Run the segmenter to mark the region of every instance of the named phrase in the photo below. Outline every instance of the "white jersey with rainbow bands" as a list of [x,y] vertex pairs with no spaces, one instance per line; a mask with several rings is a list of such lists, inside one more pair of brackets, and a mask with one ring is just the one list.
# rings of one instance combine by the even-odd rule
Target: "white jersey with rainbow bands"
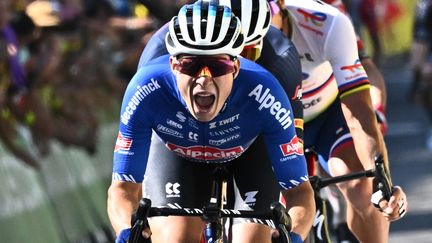
[[304,120],[307,122],[313,119],[326,110],[331,103],[338,97],[343,97],[352,93],[369,88],[369,81],[365,71],[359,60],[355,33],[352,24],[347,16],[335,8],[320,1],[308,0],[291,0],[286,2],[286,7],[288,10],[291,23],[291,30],[290,37],[294,43],[301,57],[301,61],[303,74],[303,92]]

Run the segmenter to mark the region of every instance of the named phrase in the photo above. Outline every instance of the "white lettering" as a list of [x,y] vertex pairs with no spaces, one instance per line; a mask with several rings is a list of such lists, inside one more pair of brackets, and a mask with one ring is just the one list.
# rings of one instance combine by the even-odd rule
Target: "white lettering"
[[151,79],[151,83],[145,85],[141,87],[142,86],[137,86],[136,88],[137,90],[133,95],[127,105],[124,111],[121,116],[121,122],[126,125],[127,125],[130,119],[137,107],[144,98],[151,93],[156,90],[160,88],[161,88],[157,80]]
[[286,110],[288,109],[282,108],[281,102],[277,101],[276,100],[274,96],[270,93],[270,89],[266,89],[263,94],[261,94],[263,87],[261,84],[257,86],[247,95],[251,97],[255,96],[255,100],[261,105],[258,107],[258,111],[264,109],[262,108],[269,109],[270,114],[273,115],[283,128],[283,129],[287,129],[288,127],[292,125],[291,110]]

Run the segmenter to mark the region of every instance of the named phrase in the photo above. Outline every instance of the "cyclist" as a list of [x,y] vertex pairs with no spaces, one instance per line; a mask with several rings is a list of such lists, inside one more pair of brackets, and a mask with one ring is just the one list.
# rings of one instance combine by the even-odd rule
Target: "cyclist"
[[[413,77],[413,82],[409,94],[409,98],[421,104],[427,113],[430,121],[432,121],[432,0],[422,0],[417,3],[415,15],[414,32],[414,38],[411,53],[411,62]],[[427,147],[432,151],[432,128],[430,126],[426,143]]]
[[[360,61],[365,70],[370,81],[371,82],[370,91],[372,103],[378,122],[381,132],[385,135],[388,129],[388,127],[385,109],[386,111],[387,93],[384,77],[372,59],[365,50],[363,43],[358,34],[357,35],[357,41],[358,53]],[[346,221],[346,213],[345,215],[346,204],[341,194],[334,185],[326,188],[327,191],[330,190],[328,194],[329,200],[333,210],[334,225],[338,242],[344,241],[347,242],[356,242],[356,240],[349,230]],[[340,0],[324,0],[322,1],[337,8],[342,12],[348,15],[344,3]]]
[[[305,147],[312,146],[328,163],[322,164],[328,173],[334,176],[372,168],[374,164],[374,158],[376,154],[383,154],[388,165],[386,148],[382,135],[379,131],[371,103],[368,78],[359,60],[356,45],[356,37],[351,23],[347,16],[336,9],[319,1],[307,0],[296,0],[280,1],[272,7],[279,8],[274,10],[274,23],[281,23],[278,27],[284,31],[293,42],[302,58],[301,62],[304,75],[303,86],[303,101],[305,125]],[[347,219],[350,228],[359,240],[363,242],[388,242],[389,221],[400,219],[405,213],[407,207],[406,196],[400,187],[393,188],[393,195],[389,202],[382,200],[382,194],[369,178],[338,184],[347,201]],[[374,210],[369,200],[372,194],[373,204],[383,212],[384,218],[378,210]]]
[[[117,242],[126,242],[130,233],[131,215],[141,196],[141,184],[144,180],[151,186],[144,191],[156,206],[179,205],[183,207],[201,207],[208,203],[212,171],[216,164],[225,163],[235,185],[235,199],[234,204],[236,209],[268,210],[270,203],[279,199],[280,190],[287,201],[288,213],[292,216],[293,226],[291,236],[295,242],[301,242],[310,229],[314,213],[313,192],[309,182],[302,147],[296,135],[289,100],[279,83],[270,73],[257,64],[238,57],[243,48],[244,37],[241,33],[239,19],[232,14],[229,7],[218,5],[218,1],[199,1],[194,4],[184,6],[170,23],[169,33],[166,37],[166,44],[170,55],[161,56],[139,69],[127,88],[122,106],[120,127],[114,153],[113,180],[108,193],[108,213],[112,224],[118,236]],[[177,217],[159,218],[150,219],[150,227],[153,233],[152,240],[156,242],[199,242],[203,228],[202,219],[192,217]],[[267,226],[253,221],[237,221],[233,227],[233,242],[270,242],[271,229]],[[146,163],[153,160],[158,163]]]
[[[302,76],[299,58],[297,51],[291,41],[285,37],[283,33],[271,25],[271,15],[269,6],[267,0],[227,0],[224,4],[231,7],[232,11],[240,18],[245,36],[245,47],[241,54],[241,56],[254,61],[264,67],[276,77],[280,82],[290,100],[293,112],[297,136],[299,137],[301,143],[303,143],[303,109],[301,101],[301,86]],[[138,69],[150,61],[160,56],[168,53],[163,39],[168,31],[168,25],[165,25],[152,36],[142,54],[139,62]]]

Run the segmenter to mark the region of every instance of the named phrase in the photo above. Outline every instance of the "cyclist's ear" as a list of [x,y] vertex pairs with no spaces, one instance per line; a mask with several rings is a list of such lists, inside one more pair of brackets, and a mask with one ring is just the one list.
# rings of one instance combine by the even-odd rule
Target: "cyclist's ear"
[[234,80],[236,78],[240,71],[240,61],[238,57],[234,62],[235,73],[234,71],[233,76]]
[[177,58],[174,56],[170,56],[170,67],[173,73],[174,72],[175,72],[176,69],[175,68],[178,63]]

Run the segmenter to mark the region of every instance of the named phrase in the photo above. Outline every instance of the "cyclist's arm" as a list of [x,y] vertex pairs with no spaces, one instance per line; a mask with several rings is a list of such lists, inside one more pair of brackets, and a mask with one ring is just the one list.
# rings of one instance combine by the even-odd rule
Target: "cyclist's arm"
[[146,168],[152,133],[151,126],[152,121],[151,118],[153,104],[156,90],[146,95],[145,97],[140,94],[140,87],[145,87],[149,82],[149,76],[153,77],[150,73],[148,68],[142,68],[132,79],[127,88],[123,99],[120,118],[119,132],[117,138],[114,150],[113,161],[113,171],[112,182],[108,192],[108,200],[107,209],[110,221],[117,235],[119,235],[120,231],[131,227],[131,218],[133,210],[137,208],[141,196],[141,184]]
[[387,99],[387,93],[386,86],[384,78],[382,74],[371,58],[366,58],[361,60],[361,63],[365,70],[371,83],[371,90],[370,90],[372,101],[373,107],[376,108],[381,105],[384,109],[386,107]]
[[133,212],[138,206],[139,201],[142,196],[141,183],[135,183],[124,181],[117,181],[113,180],[108,191],[108,195],[107,208],[109,218],[112,225],[117,236],[120,231],[124,229],[131,228],[131,216]]
[[339,14],[337,18],[326,42],[325,51],[326,55],[332,66],[339,88],[339,95],[341,99],[343,112],[347,123],[354,141],[355,147],[360,160],[363,165],[364,169],[371,169],[374,165],[374,158],[377,153],[382,154],[386,159],[387,155],[383,139],[379,132],[375,114],[372,107],[372,103],[370,93],[370,83],[358,56],[358,52],[355,31],[348,17],[343,14]]
[[[310,230],[315,212],[315,206],[312,188],[308,180],[306,160],[304,159],[303,146],[297,136],[296,136],[292,112],[289,114],[290,118],[289,126],[283,125],[276,119],[277,115],[273,117],[269,111],[268,116],[265,122],[265,128],[264,133],[267,146],[272,163],[276,178],[280,184],[282,193],[287,203],[286,207],[292,219],[292,231],[300,235],[304,239]],[[277,88],[271,87],[271,95],[274,95],[276,101],[280,102],[280,106],[277,106],[279,111],[283,110],[291,111],[291,107],[288,98],[282,88]],[[276,109],[272,111],[278,115]]]
[[387,159],[387,152],[382,135],[379,131],[378,128],[376,117],[373,110],[369,90],[366,89],[346,96],[341,99],[343,112],[352,136],[357,154],[365,169],[370,169],[374,168],[374,158],[376,154],[381,154]]
[[387,91],[385,81],[383,75],[370,57],[365,58],[361,59],[361,63],[365,69],[371,84],[370,93],[372,101],[372,105],[377,117],[379,118],[378,123],[381,132],[384,136],[386,134],[388,126],[386,117]]
[[306,182],[304,182],[298,186],[287,190],[283,190],[282,194],[286,202],[286,207],[290,216],[292,220],[292,231],[300,235],[304,240],[309,232],[313,222],[313,218],[315,214],[315,205],[314,201],[313,190],[311,186],[309,181]]

